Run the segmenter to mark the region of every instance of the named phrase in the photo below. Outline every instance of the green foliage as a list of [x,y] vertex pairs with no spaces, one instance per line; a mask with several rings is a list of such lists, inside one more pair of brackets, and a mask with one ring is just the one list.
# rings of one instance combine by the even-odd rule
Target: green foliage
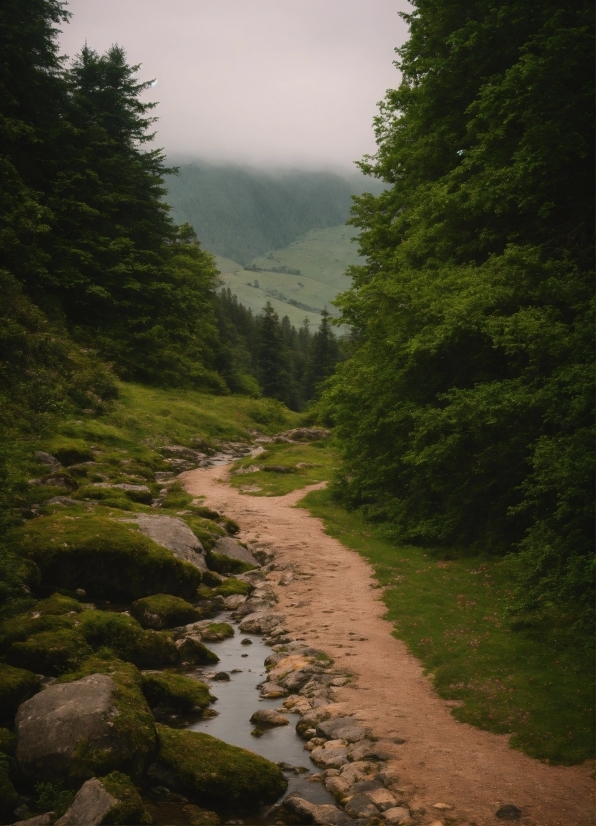
[[315,491],[298,504],[324,520],[326,531],[350,548],[356,550],[373,565],[395,636],[404,641],[429,674],[440,697],[460,703],[451,712],[458,720],[500,734],[510,735],[510,745],[537,759],[563,764],[581,763],[594,757],[594,641],[591,633],[579,634],[570,620],[574,615],[557,608],[544,623],[522,626],[512,623],[508,607],[515,582],[506,560],[491,556],[476,557],[453,548],[423,549],[392,540],[385,527],[365,520],[361,512],[342,508],[333,501],[328,491]]
[[[237,461],[234,465],[231,480],[232,486],[240,490],[246,489],[246,494],[258,496],[280,496],[316,483],[331,480],[339,465],[336,444],[326,440],[309,443],[284,443],[268,445],[266,452],[256,457]],[[275,472],[274,467],[292,467],[293,473]],[[246,472],[253,466],[262,467],[263,470]]]
[[214,699],[209,690],[208,686],[194,679],[173,673],[163,672],[161,673],[147,673],[142,675],[142,690],[148,702],[151,707],[162,706],[184,713],[195,711],[204,711]]
[[66,672],[75,670],[81,662],[92,653],[92,649],[87,643],[84,636],[78,630],[65,628],[49,631],[43,631],[32,635],[23,641],[17,641],[12,644],[6,656],[9,663],[17,667],[36,671],[45,675],[58,676]]
[[101,783],[109,794],[116,798],[118,802],[111,808],[102,821],[103,824],[152,824],[152,819],[144,806],[139,793],[129,777],[117,770],[104,777],[100,778]]
[[146,630],[131,616],[112,612],[90,611],[83,616],[80,626],[80,632],[88,643],[96,650],[105,648],[111,650],[115,656],[133,663],[140,668],[157,668],[175,664],[178,660],[177,650],[170,635],[156,631]]
[[61,817],[69,807],[74,799],[75,793],[72,789],[65,789],[61,782],[52,783],[48,782],[40,782],[35,785],[35,807],[36,811],[44,813],[50,811],[55,812],[58,817]]
[[16,735],[7,728],[0,728],[0,752],[4,754],[13,755],[16,749]]
[[368,264],[352,269],[353,287],[339,298],[343,321],[354,329],[355,353],[331,381],[322,410],[335,421],[346,464],[335,490],[347,504],[365,507],[369,516],[389,520],[404,540],[500,553],[519,552],[518,610],[539,612],[558,606],[574,606],[577,621],[589,623],[593,605],[590,446],[592,442],[592,206],[590,146],[593,142],[591,12],[585,3],[522,2],[499,8],[481,1],[459,7],[418,1],[409,16],[410,40],[398,51],[401,85],[388,93],[376,122],[378,153],[361,167],[391,185],[382,195],[357,198],[352,222],[363,229],[359,242]]
[[10,778],[10,764],[9,760],[5,754],[0,754],[0,816],[4,818],[12,818],[14,809],[17,804],[19,796]]
[[229,578],[212,590],[212,594],[225,597],[236,594],[244,595],[248,596],[255,588],[247,582],[240,580]]
[[253,569],[254,566],[246,562],[232,558],[226,555],[217,553],[210,550],[206,555],[208,567],[212,570],[222,575],[227,576],[233,574],[241,574]]
[[184,789],[201,804],[231,808],[238,807],[254,809],[261,805],[274,802],[286,789],[287,783],[281,770],[273,763],[244,749],[229,745],[206,734],[188,731],[177,731],[158,724],[159,746],[156,761],[174,773]]
[[170,628],[190,623],[200,618],[200,613],[190,604],[184,600],[167,594],[157,594],[135,601],[130,607],[130,613],[143,627],[157,629]]
[[23,669],[0,663],[0,705],[2,721],[12,723],[18,707],[41,689],[41,681],[37,674]]
[[82,588],[93,597],[111,599],[136,599],[161,591],[192,598],[200,582],[200,573],[194,566],[176,559],[171,552],[159,546],[129,526],[103,515],[85,515],[75,520],[65,520],[61,512],[33,520],[15,532],[15,543],[23,555],[35,561],[41,570],[44,583],[49,586],[74,590]]

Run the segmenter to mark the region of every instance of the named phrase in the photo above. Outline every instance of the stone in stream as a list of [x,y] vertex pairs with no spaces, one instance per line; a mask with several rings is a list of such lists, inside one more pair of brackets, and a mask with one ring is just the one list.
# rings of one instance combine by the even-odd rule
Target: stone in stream
[[223,606],[228,610],[237,610],[246,600],[246,596],[239,594],[234,594],[224,598]]
[[272,629],[284,621],[285,617],[283,615],[269,614],[256,614],[247,616],[240,624],[238,629],[242,632],[260,634],[270,633]]
[[348,756],[346,747],[344,742],[340,740],[338,741],[331,741],[324,746],[312,750],[310,754],[311,759],[315,764],[321,768],[327,769],[331,768],[338,769],[342,766],[348,763]]
[[279,726],[288,725],[289,721],[284,715],[272,709],[258,709],[250,718],[250,722],[251,722],[259,726]]
[[370,730],[360,725],[350,717],[337,717],[317,724],[317,735],[329,739],[344,739],[351,743],[365,738],[370,734]]
[[280,685],[273,683],[267,682],[262,685],[260,689],[261,697],[264,699],[271,699],[285,697],[288,695],[288,691]]
[[259,568],[259,563],[248,549],[232,538],[224,536],[219,538],[212,549],[213,553],[219,554],[254,566]]
[[306,732],[312,728],[315,729],[318,723],[329,719],[330,715],[329,711],[325,707],[321,707],[306,712],[296,724],[296,730],[299,735],[303,737],[305,736]]
[[146,514],[137,514],[134,520],[138,524],[140,531],[156,543],[170,550],[177,558],[190,563],[202,571],[207,570],[203,546],[187,524],[183,520],[176,517]]
[[319,826],[352,826],[353,822],[352,818],[333,805],[329,804],[325,804],[319,805],[312,803],[304,798],[298,793],[294,793],[287,796],[283,802],[283,807],[294,816],[301,819],[297,822],[308,823],[313,823]]
[[[155,743],[155,730],[152,717],[140,692],[138,698],[131,690],[125,700],[131,707],[126,709],[127,721],[125,726],[117,725],[120,712],[117,685],[111,677],[103,674],[93,674],[73,682],[51,685],[20,706],[15,722],[17,738],[16,758],[20,769],[27,778],[54,782],[83,780],[100,770],[104,773],[113,769],[124,769],[135,776],[139,774],[146,757]],[[86,758],[81,760],[81,749]]]

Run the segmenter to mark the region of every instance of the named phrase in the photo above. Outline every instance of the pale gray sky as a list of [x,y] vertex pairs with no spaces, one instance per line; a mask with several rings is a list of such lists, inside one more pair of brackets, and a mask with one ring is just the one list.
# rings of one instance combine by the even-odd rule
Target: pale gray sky
[[73,15],[61,38],[62,51],[73,57],[85,43],[102,53],[114,42],[126,48],[130,63],[142,63],[141,79],[157,78],[157,85],[147,93],[147,98],[158,101],[157,143],[172,155],[186,154],[210,160],[285,166],[292,165],[349,167],[365,153],[375,151],[372,121],[385,90],[397,86],[400,77],[393,64],[395,47],[405,42],[408,28],[397,12],[411,9],[405,0],[69,0],[68,7]]

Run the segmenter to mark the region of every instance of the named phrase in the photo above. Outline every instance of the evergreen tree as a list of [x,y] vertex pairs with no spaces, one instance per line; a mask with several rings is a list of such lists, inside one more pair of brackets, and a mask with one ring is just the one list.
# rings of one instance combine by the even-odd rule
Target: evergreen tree
[[518,604],[528,609],[564,603],[589,612],[593,594],[592,497],[592,366],[593,146],[592,9],[582,0],[518,0],[499,6],[480,0],[465,4],[414,0],[409,41],[398,52],[402,84],[388,93],[376,122],[378,153],[363,162],[363,169],[391,185],[382,195],[357,198],[353,222],[362,228],[361,249],[369,262],[353,270],[353,287],[339,299],[344,322],[352,325],[359,344],[353,357],[340,368],[325,402],[344,443],[346,476],[342,487],[349,500],[391,520],[404,538],[435,544],[464,545],[483,551],[517,551],[522,582]]
[[305,371],[304,382],[306,396],[309,400],[317,396],[317,389],[320,383],[331,376],[339,359],[339,346],[331,328],[329,312],[324,308],[322,312],[322,319],[318,331],[314,334]]
[[278,315],[268,300],[259,319],[258,329],[257,352],[256,350],[259,381],[264,395],[279,400],[283,399],[287,377],[287,372],[283,357],[281,331]]

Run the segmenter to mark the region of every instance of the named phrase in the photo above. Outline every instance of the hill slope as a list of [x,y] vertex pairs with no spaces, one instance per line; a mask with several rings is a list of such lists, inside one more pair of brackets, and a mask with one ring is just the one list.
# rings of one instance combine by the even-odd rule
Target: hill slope
[[331,172],[289,171],[276,173],[230,165],[211,165],[201,162],[180,165],[178,175],[166,176],[167,198],[173,209],[175,222],[188,222],[194,227],[203,246],[212,252],[244,264],[271,250],[282,249],[310,230],[336,226],[346,221],[351,205],[351,195],[366,191],[379,191],[383,185],[373,179],[365,179],[360,173],[344,176]]

